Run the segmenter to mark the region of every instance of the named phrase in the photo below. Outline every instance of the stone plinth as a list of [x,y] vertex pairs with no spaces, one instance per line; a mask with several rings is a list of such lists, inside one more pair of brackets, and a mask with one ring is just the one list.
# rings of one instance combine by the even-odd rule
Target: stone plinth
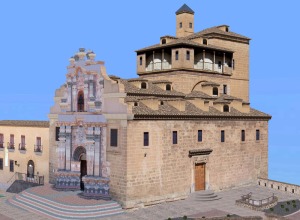
[[84,198],[91,199],[99,199],[110,200],[111,198],[109,194],[109,178],[99,177],[89,176],[85,176],[81,179],[84,183],[84,191],[81,193],[79,195]]
[[57,171],[55,174],[55,188],[61,190],[80,190],[80,172],[72,171]]

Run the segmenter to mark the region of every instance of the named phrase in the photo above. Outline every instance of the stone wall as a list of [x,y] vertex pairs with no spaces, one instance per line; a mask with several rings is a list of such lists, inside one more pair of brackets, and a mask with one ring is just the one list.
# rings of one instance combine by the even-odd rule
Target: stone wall
[[265,178],[258,178],[257,183],[259,185],[263,187],[266,187],[272,189],[283,191],[289,193],[296,194],[300,195],[300,186],[298,185],[281,182],[273,180],[272,180]]
[[[194,191],[194,164],[196,159],[200,159],[206,163],[206,189],[211,189],[217,191],[242,185],[255,183],[258,176],[268,177],[268,121],[208,120],[163,120],[152,121],[128,121],[127,134],[127,159],[126,196],[125,208],[148,205],[162,201],[185,197]],[[203,156],[203,158],[189,157],[189,151],[197,149],[208,149],[213,149],[212,153],[208,156]],[[149,146],[143,146],[143,132],[149,132]],[[178,135],[178,144],[172,144],[172,131],[177,131]],[[203,136],[203,142],[197,142],[197,134],[198,130],[202,130]],[[255,137],[256,128],[260,130],[261,136],[260,140],[256,142]],[[220,142],[220,134],[221,130],[225,130],[225,142]],[[243,143],[241,140],[241,130],[245,130],[246,134],[246,139]]]

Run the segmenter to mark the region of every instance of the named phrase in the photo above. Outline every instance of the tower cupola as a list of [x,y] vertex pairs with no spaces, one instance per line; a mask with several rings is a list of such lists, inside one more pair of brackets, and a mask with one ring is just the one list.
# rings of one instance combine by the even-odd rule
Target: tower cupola
[[185,4],[183,6],[176,11],[176,37],[181,38],[179,37],[184,37],[194,33],[194,12],[190,7]]

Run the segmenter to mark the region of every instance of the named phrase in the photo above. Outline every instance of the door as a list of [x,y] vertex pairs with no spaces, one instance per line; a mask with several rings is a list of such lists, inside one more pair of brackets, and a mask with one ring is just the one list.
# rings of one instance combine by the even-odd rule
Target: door
[[195,191],[204,190],[205,190],[205,164],[195,164]]
[[82,180],[82,177],[86,175],[87,175],[87,165],[86,160],[81,160],[80,169],[80,174],[81,172],[80,179],[80,184],[81,190],[84,190],[84,184]]

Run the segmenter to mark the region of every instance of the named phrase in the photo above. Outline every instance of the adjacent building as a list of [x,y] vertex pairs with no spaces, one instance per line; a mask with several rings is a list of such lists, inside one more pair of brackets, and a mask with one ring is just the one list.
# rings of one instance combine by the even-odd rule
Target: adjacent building
[[82,48],[72,57],[67,68],[66,83],[55,91],[55,103],[49,113],[50,125],[50,180],[58,188],[66,190],[82,188],[85,197],[99,197],[116,199],[127,209],[186,197],[195,191],[208,189],[216,191],[256,182],[257,177],[268,178],[268,122],[271,116],[250,107],[249,92],[249,38],[231,31],[227,24],[210,28],[198,32],[194,31],[194,11],[185,4],[176,13],[176,36],[165,35],[160,38],[157,44],[137,50],[136,62],[138,78],[126,79],[117,76],[107,75],[103,62],[95,60],[95,54]]

